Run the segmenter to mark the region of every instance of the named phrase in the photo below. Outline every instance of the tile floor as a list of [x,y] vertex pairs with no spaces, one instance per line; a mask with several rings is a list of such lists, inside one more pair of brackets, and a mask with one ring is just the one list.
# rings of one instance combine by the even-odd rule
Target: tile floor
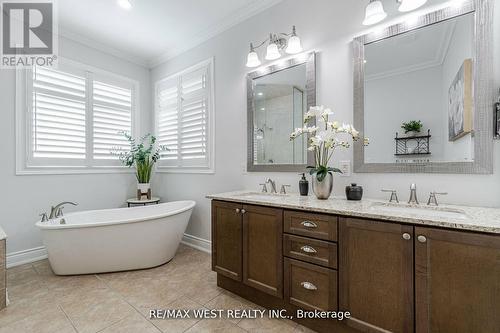
[[129,333],[222,332],[227,333],[236,332],[313,332],[289,320],[272,320],[268,319],[256,320],[244,319],[239,321],[223,319],[193,319],[149,320],[149,309],[256,309],[260,307],[216,286],[216,274],[210,270],[210,255],[186,246],[181,245],[174,259],[169,263],[159,267],[145,270],[115,273],[64,277],[54,275],[47,260],[12,268],[7,271],[9,296],[11,303],[7,309],[0,311],[0,333],[56,333],[76,332],[83,333]]

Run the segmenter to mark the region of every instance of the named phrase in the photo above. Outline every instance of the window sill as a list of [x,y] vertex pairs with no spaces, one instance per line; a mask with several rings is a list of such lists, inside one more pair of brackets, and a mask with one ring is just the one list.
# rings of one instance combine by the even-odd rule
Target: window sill
[[181,174],[215,174],[215,169],[202,169],[182,168],[171,168],[159,167],[154,171],[157,173]]
[[89,174],[134,174],[136,170],[123,167],[94,167],[90,168],[60,167],[28,167],[20,169],[16,169],[16,176],[33,175],[66,175]]

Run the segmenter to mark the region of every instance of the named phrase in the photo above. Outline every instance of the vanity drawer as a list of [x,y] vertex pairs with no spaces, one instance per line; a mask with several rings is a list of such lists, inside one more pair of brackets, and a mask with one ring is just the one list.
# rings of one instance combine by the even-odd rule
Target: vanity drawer
[[336,216],[296,211],[292,211],[286,210],[284,213],[284,232],[292,234],[333,241],[337,241],[337,233],[338,217]]
[[337,245],[338,244],[294,235],[283,234],[283,241],[284,255],[288,257],[301,260],[320,265],[332,268],[337,268]]
[[337,271],[288,258],[285,258],[285,265],[284,269],[285,277],[285,298],[289,303],[306,310],[334,311],[338,309],[337,294]]

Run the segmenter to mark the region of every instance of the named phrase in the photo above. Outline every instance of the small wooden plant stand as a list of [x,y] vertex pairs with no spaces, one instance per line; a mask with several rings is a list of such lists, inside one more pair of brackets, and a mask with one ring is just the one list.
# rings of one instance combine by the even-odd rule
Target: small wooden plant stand
[[147,192],[143,192],[139,189],[137,189],[137,200],[141,200],[145,195],[149,201],[152,197],[152,192],[149,188]]

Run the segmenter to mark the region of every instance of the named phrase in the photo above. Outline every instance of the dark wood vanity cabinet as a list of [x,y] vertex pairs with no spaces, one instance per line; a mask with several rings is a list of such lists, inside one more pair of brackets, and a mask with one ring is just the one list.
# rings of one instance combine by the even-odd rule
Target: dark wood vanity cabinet
[[340,278],[339,285],[340,309],[352,313],[352,318],[348,321],[349,325],[364,332],[389,332],[408,333],[413,332],[413,232],[412,226],[350,218],[340,218],[340,233],[339,270]]
[[243,282],[247,285],[271,295],[281,298],[283,297],[283,263],[282,242],[283,220],[283,210],[279,209],[248,205],[244,205],[242,210],[243,226]]
[[242,204],[217,201],[212,201],[212,270],[222,275],[237,281],[242,281],[242,235],[243,225],[241,213]]
[[500,333],[500,237],[496,236],[456,231],[429,228],[415,227],[415,277],[416,331],[420,333],[441,332],[483,332]]
[[218,274],[218,285],[263,306],[291,311],[298,309],[328,311],[349,311],[352,317],[341,322],[334,320],[307,320],[298,322],[320,332],[419,333],[500,333],[500,236],[374,220],[234,203],[213,200],[212,205],[212,267]]
[[243,283],[270,295],[281,298],[283,297],[283,266],[282,245],[283,211],[279,209],[257,206],[217,201],[212,201],[212,270],[224,276]]
[[340,218],[339,281],[339,309],[351,312],[353,317],[348,321],[348,325],[363,332],[414,332],[421,333],[444,332],[462,332],[466,333],[485,332],[500,333],[500,237],[467,232],[413,226],[394,223],[348,218]]

